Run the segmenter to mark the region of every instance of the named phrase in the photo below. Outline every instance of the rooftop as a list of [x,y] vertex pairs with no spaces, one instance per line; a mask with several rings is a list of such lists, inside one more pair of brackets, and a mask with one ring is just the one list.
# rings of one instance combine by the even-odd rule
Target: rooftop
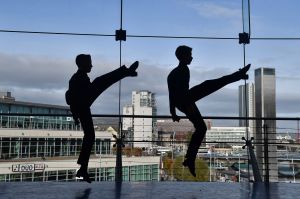
[[56,105],[40,103],[29,102],[21,101],[17,101],[14,99],[4,99],[0,98],[0,103],[7,104],[17,105],[22,106],[39,107],[45,108],[49,108],[62,109],[69,110],[69,107],[68,106]]

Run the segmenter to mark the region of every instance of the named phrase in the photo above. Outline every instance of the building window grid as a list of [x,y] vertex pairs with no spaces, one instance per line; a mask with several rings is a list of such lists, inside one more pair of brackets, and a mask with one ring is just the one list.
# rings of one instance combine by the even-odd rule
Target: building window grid
[[[0,153],[0,159],[26,158],[43,157],[50,157],[71,156],[75,156],[80,153],[81,148],[82,138],[73,139],[67,138],[30,138],[12,137],[8,138],[0,137],[0,144],[1,148]],[[111,141],[108,139],[102,139],[96,138],[93,150],[92,149],[92,154],[96,155],[99,154],[103,154],[107,155],[111,153]]]
[[[32,182],[37,181],[54,181],[59,182],[72,181],[76,181],[75,177],[76,171],[75,169],[66,169],[64,170],[59,170],[35,172],[26,172],[7,174],[0,174],[0,182],[28,181]],[[158,164],[153,164],[151,165],[147,165],[123,166],[123,181],[158,181],[159,168]],[[115,168],[110,167],[108,168],[92,168],[88,171],[93,181],[114,181],[115,177]]]
[[9,128],[30,129],[44,129],[65,130],[75,130],[78,128],[74,125],[74,121],[68,121],[67,118],[61,118],[59,119],[51,117],[44,116],[38,117],[17,116],[1,116],[0,127],[1,128]]

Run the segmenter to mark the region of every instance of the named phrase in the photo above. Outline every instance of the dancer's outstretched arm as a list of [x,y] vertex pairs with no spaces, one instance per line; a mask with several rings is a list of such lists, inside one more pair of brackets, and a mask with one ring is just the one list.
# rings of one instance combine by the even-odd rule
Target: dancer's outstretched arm
[[169,87],[169,105],[170,111],[172,118],[173,121],[175,122],[175,121],[179,122],[180,118],[177,116],[176,111],[175,105],[174,102],[174,97],[171,89]]

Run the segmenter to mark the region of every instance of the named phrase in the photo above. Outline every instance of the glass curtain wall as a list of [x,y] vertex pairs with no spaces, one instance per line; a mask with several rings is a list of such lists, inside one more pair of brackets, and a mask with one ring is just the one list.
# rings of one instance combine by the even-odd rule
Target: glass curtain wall
[[[127,112],[133,115],[170,115],[167,82],[168,73],[179,64],[174,53],[178,46],[187,45],[193,48],[193,61],[190,66],[190,88],[208,79],[213,79],[235,72],[248,63],[252,64],[247,82],[241,81],[228,85],[196,103],[203,116],[239,116],[239,103],[245,99],[239,99],[238,91],[240,86],[246,83],[255,83],[254,71],[262,67],[275,68],[276,112],[275,117],[298,117],[300,113],[299,104],[300,95],[298,89],[300,72],[298,67],[299,39],[297,23],[299,18],[297,9],[299,2],[295,0],[288,0],[284,3],[280,2],[257,2],[251,1],[251,34],[250,45],[239,44],[238,34],[249,29],[243,27],[242,2],[248,1],[192,0],[186,1],[164,0],[146,0],[101,2],[94,0],[87,3],[77,2],[69,3],[60,1],[60,6],[53,6],[53,2],[43,2],[42,8],[38,2],[31,7],[24,3],[10,4],[3,4],[0,18],[14,20],[3,20],[0,26],[12,30],[25,30],[45,32],[50,31],[54,34],[22,34],[2,32],[0,36],[1,47],[0,54],[4,64],[10,63],[10,72],[4,71],[0,83],[12,88],[17,97],[50,103],[65,105],[64,93],[68,86],[68,80],[77,69],[73,59],[80,53],[91,54],[94,66],[89,76],[91,80],[123,65],[129,66],[136,60],[140,61],[137,77],[125,79],[115,84],[101,95],[90,108],[94,114],[114,114],[119,115]],[[181,166],[190,136],[193,131],[193,125],[182,122],[180,127],[163,117],[159,122],[154,118],[140,119],[130,118],[126,121],[118,116],[112,120],[101,118],[94,118],[96,127],[104,124],[114,124],[118,133],[121,127],[126,137],[131,154],[144,156],[161,155],[162,161],[169,166],[164,168],[165,180],[192,180],[184,177],[186,172]],[[254,134],[259,127],[262,131],[262,126],[253,126],[224,137],[217,135],[215,127],[239,127],[239,120],[222,120],[210,119],[206,121],[209,129],[207,137],[199,150],[198,159],[205,170],[203,181],[241,181],[242,177],[249,180],[249,164],[247,150],[242,148],[242,134],[248,138],[248,130]],[[1,159],[53,156],[70,156],[78,154],[82,140],[71,138],[12,138],[1,138]],[[0,119],[1,128],[20,128],[70,130],[74,129],[67,117],[40,117],[8,116],[2,115]],[[287,150],[297,156],[299,151],[294,145],[299,144],[299,124],[294,121],[284,122],[279,120],[271,134],[275,135],[270,141],[275,150]],[[137,181],[154,178],[145,166],[138,165],[131,168],[123,167],[123,178]],[[2,113],[36,113],[65,114],[62,110],[10,106],[0,104]],[[136,105],[138,98],[133,92],[145,91],[155,94],[155,106],[146,106]],[[114,180],[115,168],[100,168],[91,172],[101,180]],[[93,154],[103,154],[108,148],[105,140],[96,140]],[[115,31],[121,28],[127,32],[126,41],[115,41]],[[65,175],[50,171],[47,180],[58,180],[58,176]],[[16,176],[12,174],[9,179],[30,179],[30,175]],[[254,143],[260,145],[264,137],[259,138],[254,135]],[[286,146],[277,146],[277,142],[288,142]],[[283,160],[280,153],[277,160],[279,165]],[[289,158],[285,159],[294,167],[293,159]],[[287,140],[277,134],[286,134]],[[237,144],[230,139],[239,140]],[[159,143],[165,147],[163,152]],[[256,110],[260,107],[253,103]],[[184,116],[179,110],[177,115]],[[167,128],[162,127],[169,121]],[[246,171],[240,175],[243,167]],[[19,81],[11,81],[12,77]],[[237,167],[240,172],[236,173]]]

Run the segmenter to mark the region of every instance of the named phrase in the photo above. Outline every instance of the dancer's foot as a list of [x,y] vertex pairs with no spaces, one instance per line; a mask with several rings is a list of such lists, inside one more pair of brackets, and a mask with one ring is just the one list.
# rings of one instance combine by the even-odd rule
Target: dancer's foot
[[185,159],[183,163],[182,162],[183,166],[188,167],[191,174],[195,177],[196,177],[195,168],[195,161],[193,161],[187,158],[188,159]]
[[139,62],[137,61],[135,61],[128,69],[128,76],[137,76],[137,74],[136,70],[138,67],[139,66]]
[[91,179],[89,177],[89,173],[88,175],[87,171],[83,170],[81,168],[77,171],[76,176],[76,177],[81,178],[79,177],[83,177],[83,181],[85,181],[89,183],[91,183]]
[[245,80],[249,78],[248,74],[247,73],[250,68],[251,64],[249,64],[247,65],[241,69],[239,69],[239,71],[237,73],[239,77],[239,79],[244,79]]

